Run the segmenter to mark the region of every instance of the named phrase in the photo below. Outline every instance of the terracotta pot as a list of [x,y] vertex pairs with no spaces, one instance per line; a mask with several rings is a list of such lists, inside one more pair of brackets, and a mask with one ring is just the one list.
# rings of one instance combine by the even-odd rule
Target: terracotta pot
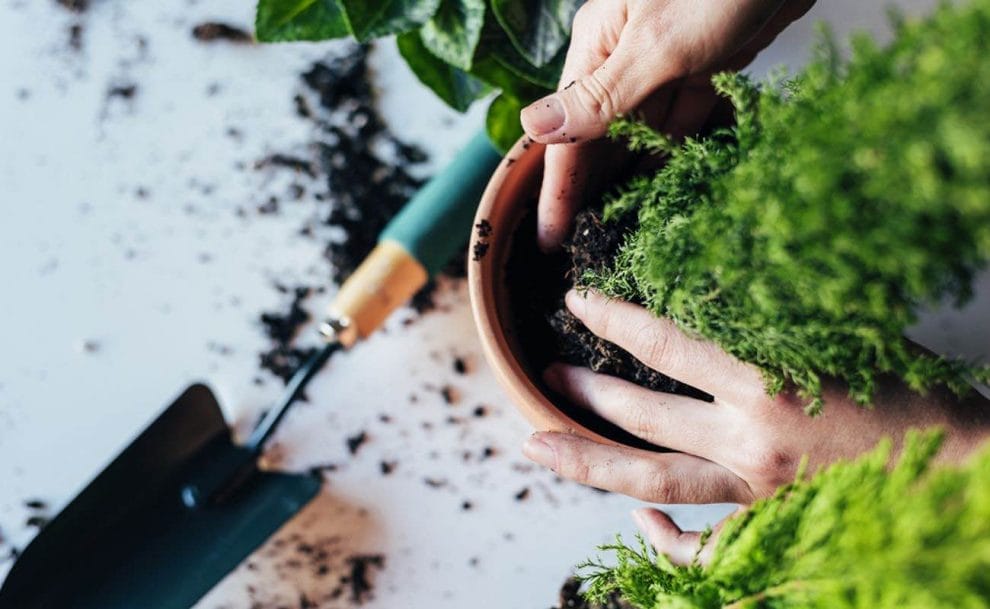
[[505,274],[506,265],[518,225],[530,208],[539,190],[543,171],[543,146],[532,142],[524,137],[510,150],[490,179],[477,212],[471,239],[471,256],[468,263],[468,281],[471,305],[486,357],[498,380],[518,409],[537,430],[569,432],[602,442],[617,443],[578,422],[566,412],[574,407],[558,407],[550,398],[538,378],[540,371],[528,370],[516,336]]

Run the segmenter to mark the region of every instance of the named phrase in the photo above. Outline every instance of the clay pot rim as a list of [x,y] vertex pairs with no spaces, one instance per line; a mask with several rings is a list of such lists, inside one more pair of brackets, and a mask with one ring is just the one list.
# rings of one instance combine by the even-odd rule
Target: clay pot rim
[[[585,427],[563,412],[549,400],[531,378],[510,345],[505,320],[507,301],[502,279],[510,244],[523,207],[538,190],[542,175],[544,146],[524,136],[512,147],[499,164],[487,185],[476,213],[469,249],[468,272],[468,285],[471,307],[485,357],[499,382],[516,407],[537,430],[570,433],[611,445],[617,442]],[[490,225],[490,233],[480,228],[485,221]]]

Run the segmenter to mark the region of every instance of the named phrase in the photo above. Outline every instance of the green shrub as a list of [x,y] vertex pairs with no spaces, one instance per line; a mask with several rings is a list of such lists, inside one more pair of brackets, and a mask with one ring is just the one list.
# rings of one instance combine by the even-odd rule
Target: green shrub
[[945,4],[921,22],[896,21],[894,42],[883,48],[864,35],[853,38],[851,58],[843,62],[826,35],[808,66],[791,78],[755,87],[744,75],[721,74],[713,82],[736,106],[737,126],[677,145],[637,123],[622,121],[613,126],[613,135],[628,137],[631,147],[667,156],[666,166],[654,175],[633,180],[606,208],[606,217],[638,213],[638,228],[629,236],[612,270],[584,281],[614,296],[641,301],[656,314],[670,317],[684,329],[717,342],[730,353],[763,369],[771,394],[792,383],[807,400],[811,412],[820,410],[823,378],[834,377],[846,383],[854,400],[869,404],[878,375],[893,374],[919,392],[941,383],[960,393],[968,389],[966,374],[986,378],[987,370],[920,352],[903,336],[921,306],[952,299],[960,303],[969,298],[973,277],[990,258],[990,0],[977,0],[956,8]]
[[940,433],[909,434],[902,456],[889,468],[890,442],[885,442],[871,453],[852,462],[836,463],[808,480],[800,479],[731,519],[716,540],[712,561],[707,565],[676,566],[641,542],[639,549],[618,544],[601,548],[617,558],[617,566],[604,566],[599,560],[582,566],[582,574],[589,582],[588,597],[601,600],[615,590],[637,609],[699,609],[759,607],[775,608],[880,609],[986,608],[990,605],[990,448],[983,450],[964,467],[928,469],[941,441]]

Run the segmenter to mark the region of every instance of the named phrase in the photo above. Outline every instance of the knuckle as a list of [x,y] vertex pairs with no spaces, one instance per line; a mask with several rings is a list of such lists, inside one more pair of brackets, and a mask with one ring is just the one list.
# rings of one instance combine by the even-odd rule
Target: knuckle
[[678,479],[667,474],[667,472],[662,470],[654,472],[645,485],[643,499],[659,503],[678,503],[681,489],[681,484]]
[[650,410],[641,406],[630,406],[631,410],[629,417],[630,422],[628,431],[640,437],[648,439],[654,435],[655,429],[655,418]]
[[590,116],[600,123],[604,124],[612,120],[619,106],[612,80],[609,76],[603,73],[603,69],[599,68],[578,82],[575,93],[578,97],[583,108]]
[[638,329],[630,341],[634,348],[646,364],[655,367],[670,367],[677,356],[670,333],[658,331],[654,322]]
[[587,483],[592,475],[592,468],[588,461],[580,451],[573,450],[569,443],[565,443],[557,446],[558,458],[558,473],[567,478],[580,483]]
[[775,488],[792,480],[798,462],[790,452],[782,448],[770,445],[766,445],[750,453],[748,468],[750,472],[751,482]]
[[606,302],[603,306],[597,307],[588,307],[587,311],[591,313],[587,322],[588,326],[596,335],[606,338],[611,336],[616,327],[617,319],[614,307],[611,302]]
[[[659,57],[663,58],[664,71],[673,77],[680,77],[688,75],[691,71],[690,66],[690,56],[687,49],[693,48],[691,44],[686,44],[683,35],[677,26],[677,20],[668,14],[658,14],[642,21],[639,25],[631,34],[632,41],[638,48],[649,49]],[[699,44],[695,38],[692,43]]]
[[576,10],[572,23],[572,32],[583,32],[596,22],[594,15],[596,9],[593,2],[585,2]]
[[661,12],[641,21],[639,26],[635,31],[639,42],[643,44],[654,44],[671,36],[671,20],[666,18]]

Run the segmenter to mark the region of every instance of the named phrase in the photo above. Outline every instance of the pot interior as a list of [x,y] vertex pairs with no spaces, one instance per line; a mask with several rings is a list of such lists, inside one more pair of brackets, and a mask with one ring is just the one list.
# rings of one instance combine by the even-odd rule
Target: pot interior
[[[540,251],[536,243],[536,215],[537,197],[542,177],[542,155],[537,155],[538,167],[518,167],[514,174],[526,177],[521,181],[507,180],[502,189],[508,197],[496,203],[493,241],[499,241],[490,254],[496,255],[491,268],[498,321],[508,347],[533,388],[545,397],[547,402],[576,427],[586,429],[615,443],[658,451],[655,446],[629,433],[592,412],[576,405],[551,390],[542,380],[542,372],[550,364],[561,359],[555,349],[556,337],[547,319],[539,314],[544,306],[551,311],[554,304],[545,302],[549,293],[562,297],[575,279],[566,275],[569,267],[567,256],[561,253],[548,255]],[[534,155],[523,155],[520,161],[531,161]]]

